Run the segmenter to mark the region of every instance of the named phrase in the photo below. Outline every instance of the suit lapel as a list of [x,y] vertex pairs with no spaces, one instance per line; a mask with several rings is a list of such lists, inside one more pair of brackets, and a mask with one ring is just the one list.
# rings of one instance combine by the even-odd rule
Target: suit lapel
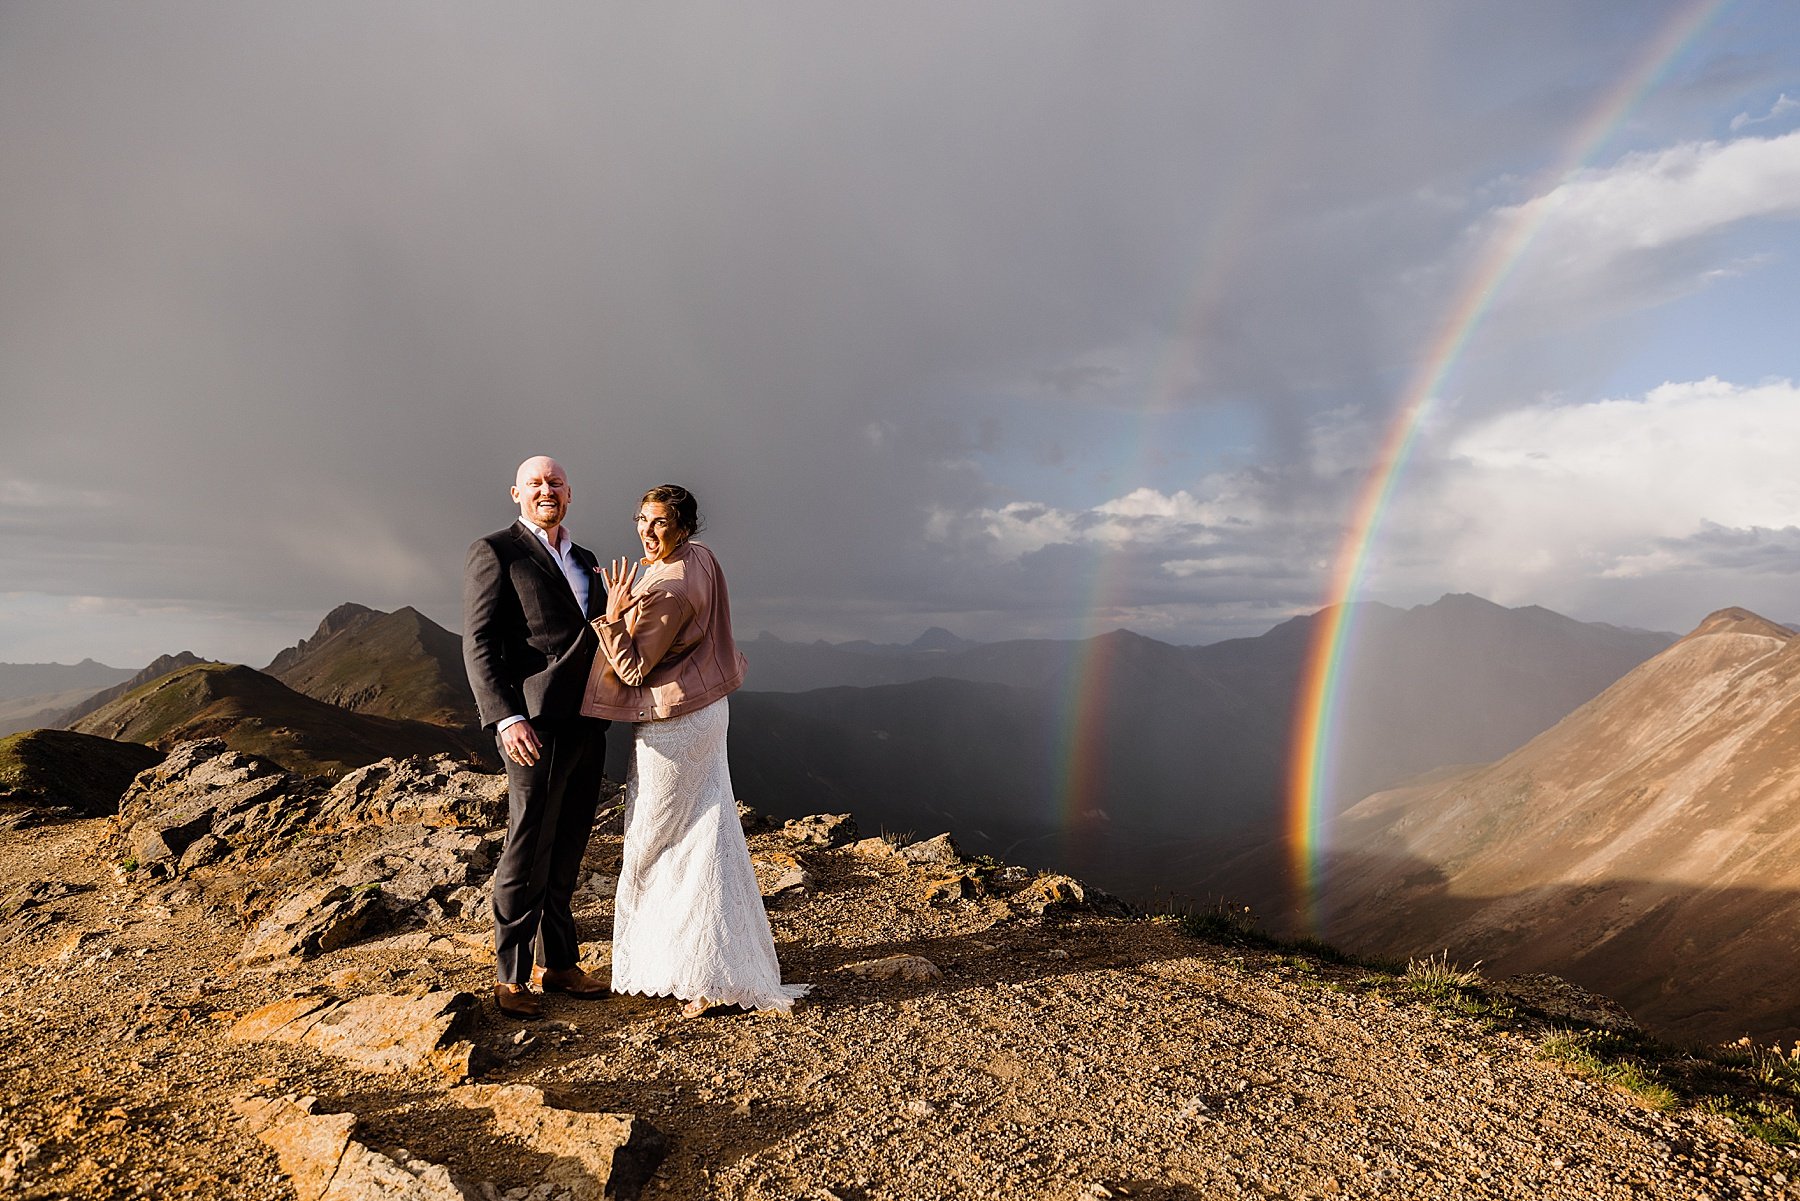
[[[559,566],[541,539],[525,528],[521,522],[515,522],[512,528],[515,537],[524,547],[527,554],[538,568],[547,575],[552,584],[553,591],[567,602],[571,609],[579,610],[572,588]],[[590,600],[593,591],[590,586]]]

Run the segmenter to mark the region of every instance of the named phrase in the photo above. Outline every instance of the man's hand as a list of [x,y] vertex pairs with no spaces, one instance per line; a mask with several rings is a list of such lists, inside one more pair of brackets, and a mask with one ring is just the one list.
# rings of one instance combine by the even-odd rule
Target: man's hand
[[529,720],[512,723],[500,732],[500,740],[508,757],[519,765],[529,767],[534,765],[540,757],[542,744]]

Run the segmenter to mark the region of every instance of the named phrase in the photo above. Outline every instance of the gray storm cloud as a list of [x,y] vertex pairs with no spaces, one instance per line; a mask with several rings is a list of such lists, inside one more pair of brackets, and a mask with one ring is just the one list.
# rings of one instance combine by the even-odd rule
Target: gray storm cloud
[[[707,504],[745,625],[808,632],[902,634],[915,614],[968,615],[964,634],[1065,629],[1080,590],[1053,586],[1047,558],[1001,567],[926,533],[931,512],[991,507],[998,494],[970,453],[1031,455],[1054,440],[982,411],[977,398],[1026,381],[1111,404],[1248,405],[1266,418],[1275,475],[1302,486],[1313,410],[1362,404],[1378,420],[1395,370],[1439,297],[1401,286],[1441,260],[1470,214],[1433,196],[1464,194],[1548,137],[1543,98],[1602,88],[1617,61],[1618,21],[1555,6],[1171,5],[766,5],[9,5],[0,16],[0,541],[9,592],[138,600],[238,615],[315,613],[343,599],[416,606],[453,625],[463,547],[508,518],[511,467],[528,453],[554,452],[573,475],[572,529],[604,556],[629,547],[629,507],[646,485],[682,480]],[[1312,579],[1305,568],[1268,581],[1147,575],[1139,606],[1298,602]],[[1194,370],[1166,397],[1134,395],[1144,377],[1093,364],[1111,347],[1177,341]]]

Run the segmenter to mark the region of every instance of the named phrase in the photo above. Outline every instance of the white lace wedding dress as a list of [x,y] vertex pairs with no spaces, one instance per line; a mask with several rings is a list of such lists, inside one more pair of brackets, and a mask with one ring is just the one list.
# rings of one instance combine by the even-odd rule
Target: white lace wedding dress
[[721,699],[694,713],[636,725],[626,803],[623,860],[614,909],[612,988],[617,993],[665,995],[757,1009],[789,1011],[794,1000],[809,991],[809,985],[783,985],[772,936],[738,816],[726,759],[727,699]]

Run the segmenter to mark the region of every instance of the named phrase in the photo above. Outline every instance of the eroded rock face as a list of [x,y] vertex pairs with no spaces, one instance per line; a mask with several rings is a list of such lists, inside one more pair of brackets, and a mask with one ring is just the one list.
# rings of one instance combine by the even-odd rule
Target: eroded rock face
[[255,847],[294,831],[305,819],[305,806],[293,800],[293,778],[270,761],[229,750],[220,739],[208,739],[178,744],[161,763],[140,773],[120,800],[117,822],[129,855],[139,863],[166,874],[175,871],[191,845],[208,835],[225,848]]
[[444,755],[433,758],[385,759],[355,770],[344,776],[320,802],[312,820],[315,828],[328,829],[357,824],[382,823],[491,828],[506,824],[507,788],[505,775],[479,772]]
[[464,1079],[480,1067],[473,1043],[461,1037],[471,1019],[477,998],[466,992],[445,990],[406,996],[371,994],[343,1001],[329,994],[302,994],[279,1001],[247,1014],[231,1028],[230,1037],[244,1041],[264,1041],[308,1046],[367,1070],[390,1073],[430,1066],[456,1079]]

